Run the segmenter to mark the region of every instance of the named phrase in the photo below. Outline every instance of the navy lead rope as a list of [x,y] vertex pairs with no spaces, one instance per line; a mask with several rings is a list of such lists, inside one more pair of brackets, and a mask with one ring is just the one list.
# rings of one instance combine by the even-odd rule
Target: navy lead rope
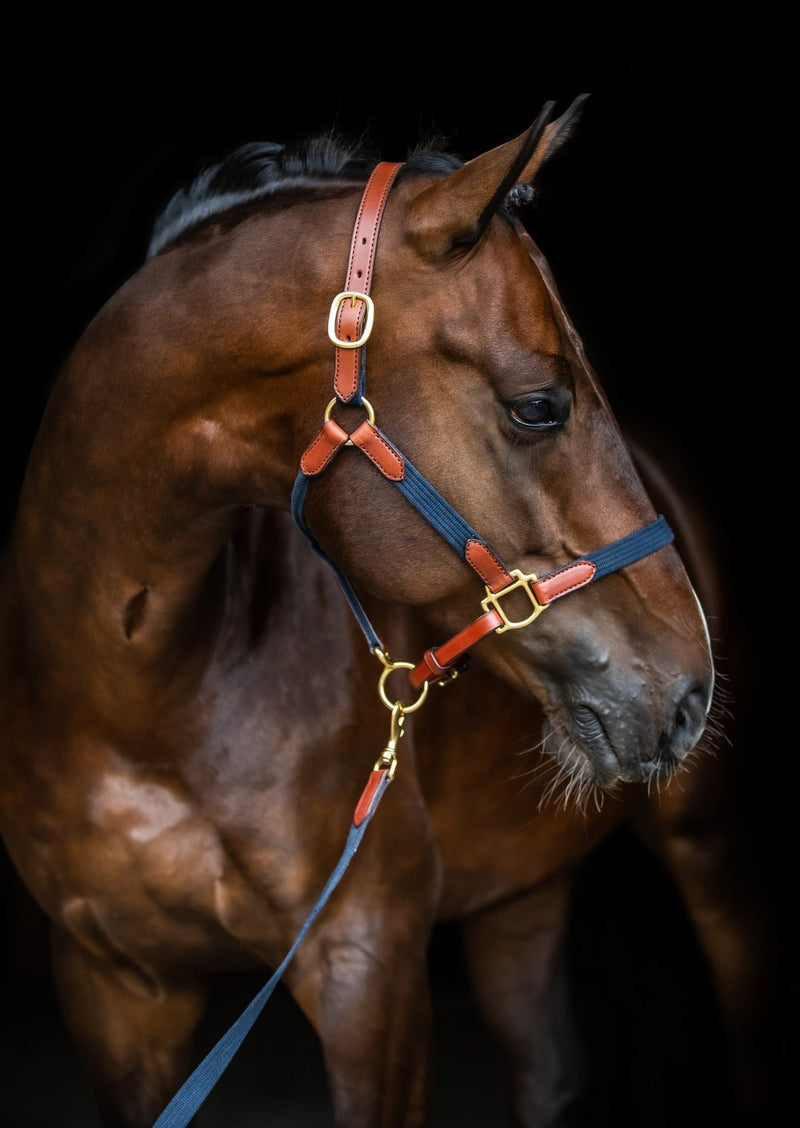
[[186,1128],[208,1096],[230,1063],[260,1014],[304,938],[338,884],[359,846],[364,833],[391,778],[388,773],[384,773],[371,796],[368,811],[359,819],[355,818],[351,825],[342,855],[283,960],[268,981],[189,1077],[155,1121],[153,1128]]

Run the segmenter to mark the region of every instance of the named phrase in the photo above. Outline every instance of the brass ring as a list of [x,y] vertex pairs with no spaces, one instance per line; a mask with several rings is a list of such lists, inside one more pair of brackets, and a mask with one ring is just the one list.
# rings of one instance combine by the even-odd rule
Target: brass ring
[[393,661],[385,666],[379,678],[379,695],[384,704],[392,711],[399,705],[403,713],[411,713],[419,709],[426,699],[429,686],[428,681],[424,682],[420,690],[419,696],[416,701],[409,705],[391,701],[386,694],[385,685],[388,676],[396,670],[401,669],[414,670],[413,662]]
[[[363,406],[366,410],[369,423],[374,425],[375,419],[375,412],[370,402],[366,397],[362,397],[359,405],[353,406]],[[332,410],[336,404],[340,402],[335,396],[328,404],[325,410],[324,417],[324,422],[327,423],[330,419]]]

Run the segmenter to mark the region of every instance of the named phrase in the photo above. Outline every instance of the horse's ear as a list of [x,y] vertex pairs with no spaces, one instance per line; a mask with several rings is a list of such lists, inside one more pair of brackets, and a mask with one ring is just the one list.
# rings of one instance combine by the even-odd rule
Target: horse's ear
[[422,255],[433,256],[445,254],[457,247],[467,247],[475,244],[514,186],[520,183],[531,183],[537,171],[570,135],[578,119],[587,95],[582,95],[557,119],[551,120],[554,102],[546,104],[529,130],[515,139],[467,162],[464,166],[416,197],[409,206],[406,223],[410,238]]

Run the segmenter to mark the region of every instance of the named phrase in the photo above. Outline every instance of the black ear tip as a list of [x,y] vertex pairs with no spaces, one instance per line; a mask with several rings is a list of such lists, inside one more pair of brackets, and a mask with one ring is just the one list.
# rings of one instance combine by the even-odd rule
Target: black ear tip
[[[592,96],[590,92],[584,92],[575,96],[569,104],[564,112],[561,116],[571,118],[580,114],[585,106]],[[556,112],[557,100],[548,100],[543,106],[537,117],[535,124],[546,124],[557,116]]]
[[592,97],[590,93],[586,92],[576,96],[568,107],[563,116],[571,122],[577,121],[582,114],[587,103]]

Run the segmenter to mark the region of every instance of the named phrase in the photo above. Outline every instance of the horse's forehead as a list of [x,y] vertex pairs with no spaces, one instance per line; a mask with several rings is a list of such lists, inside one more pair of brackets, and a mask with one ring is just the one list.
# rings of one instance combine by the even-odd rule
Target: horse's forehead
[[507,354],[510,361],[527,352],[551,356],[562,355],[567,338],[561,310],[551,299],[551,293],[539,265],[530,255],[513,230],[501,221],[491,225],[477,246],[459,261],[444,267],[434,289],[440,304],[440,330],[450,338],[474,340],[500,360]]

